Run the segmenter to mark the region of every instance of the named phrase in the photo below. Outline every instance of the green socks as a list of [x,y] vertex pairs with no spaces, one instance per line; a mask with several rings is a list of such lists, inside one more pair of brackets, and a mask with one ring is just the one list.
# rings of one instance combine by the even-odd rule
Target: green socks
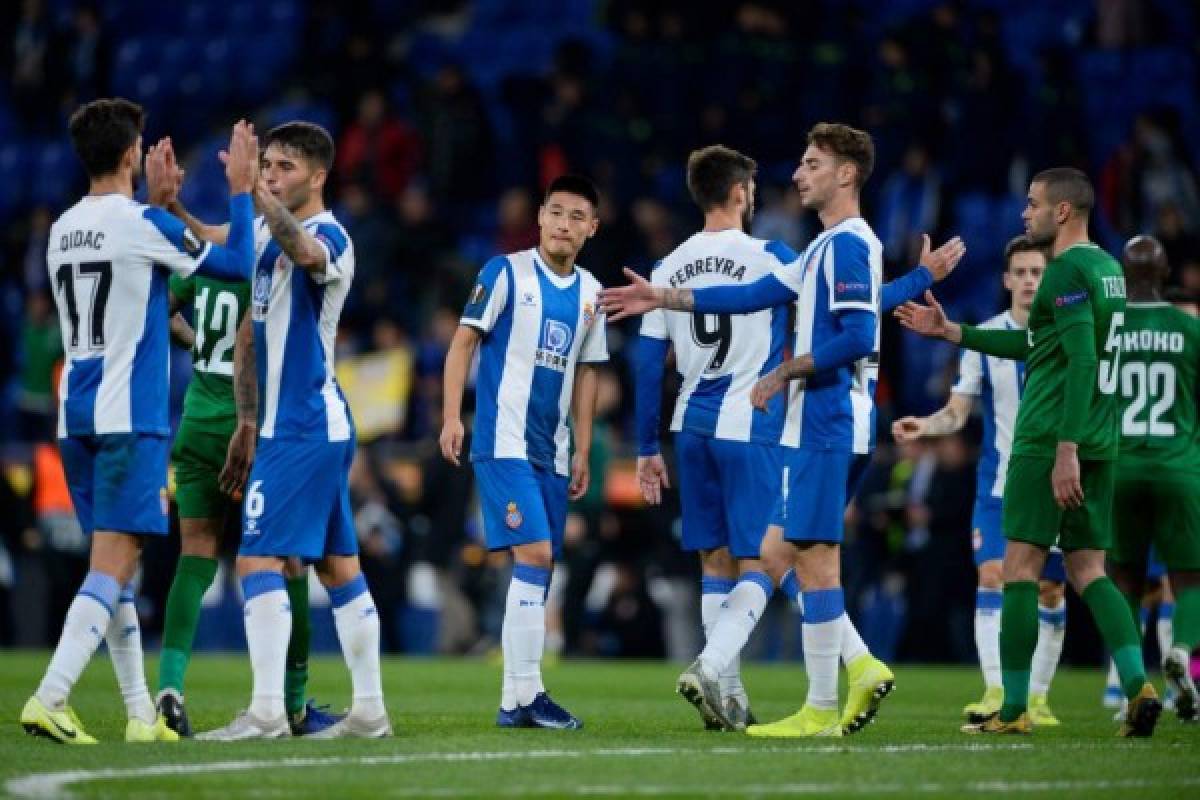
[[292,614],[292,625],[286,660],[285,687],[285,706],[289,715],[295,715],[305,708],[311,629],[309,610],[308,576],[307,571],[301,576],[287,579],[287,588]]
[[182,555],[179,560],[175,576],[168,594],[164,616],[164,625],[159,677],[159,690],[172,689],[183,695],[184,680],[191,654],[203,597],[216,575],[218,563],[215,559],[186,555]]
[[1173,619],[1173,646],[1181,647],[1190,653],[1200,642],[1200,587],[1193,587],[1177,592],[1175,611]]
[[1005,722],[1013,722],[1026,710],[1029,688],[1031,665],[1038,638],[1038,583],[1031,581],[1010,582],[1004,586],[1001,616],[1000,649],[1004,701],[1000,711],[1000,719]]
[[1130,700],[1136,697],[1146,682],[1141,640],[1137,623],[1125,598],[1109,578],[1103,577],[1095,580],[1084,589],[1081,597],[1087,605],[1100,631],[1105,644],[1111,654],[1117,669],[1123,691]]

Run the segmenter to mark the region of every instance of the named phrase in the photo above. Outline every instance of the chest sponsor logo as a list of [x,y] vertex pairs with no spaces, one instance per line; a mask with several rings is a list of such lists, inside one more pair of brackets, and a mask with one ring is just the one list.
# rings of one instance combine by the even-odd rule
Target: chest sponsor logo
[[572,330],[567,324],[555,319],[547,319],[544,323],[541,341],[535,355],[535,365],[563,372],[567,369],[568,357],[573,337]]

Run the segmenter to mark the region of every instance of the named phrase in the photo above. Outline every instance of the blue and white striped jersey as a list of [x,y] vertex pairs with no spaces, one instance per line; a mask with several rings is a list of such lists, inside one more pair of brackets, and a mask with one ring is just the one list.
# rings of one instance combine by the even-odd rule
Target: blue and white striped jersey
[[137,432],[162,435],[169,434],[168,411],[169,344],[168,279],[170,271],[187,278],[205,262],[213,248],[185,230],[183,223],[160,208],[145,206],[121,194],[87,195],[58,218],[49,232],[47,266],[58,309],[66,362],[60,378],[58,437]]
[[[1012,449],[1013,435],[1025,374],[1024,362],[984,355],[975,351],[963,350],[960,358],[959,377],[953,388],[953,393],[982,398],[984,431],[980,457],[977,469],[977,495],[1003,498],[1008,462]],[[984,329],[1021,329],[1007,310],[978,326]]]
[[[777,444],[782,436],[786,398],[774,398],[767,413],[755,411],[750,402],[750,393],[758,378],[781,363],[787,334],[788,307],[786,303],[773,308],[746,314],[694,313],[657,309],[644,315],[639,334],[653,339],[669,339],[674,349],[676,367],[682,379],[670,429],[726,440]],[[786,244],[756,239],[737,229],[696,233],[655,266],[649,281],[656,286],[697,289],[706,287],[749,284],[797,258]]]
[[822,232],[805,250],[801,257],[773,273],[780,281],[797,294],[795,354],[809,353],[841,332],[837,315],[846,310],[865,310],[875,315],[875,341],[873,354],[845,367],[822,371],[790,385],[787,413],[781,443],[787,446],[851,452],[857,454],[868,454],[874,446],[874,392],[879,370],[879,322],[882,275],[882,245],[864,219],[855,216]]
[[600,284],[586,269],[576,266],[572,275],[562,278],[543,264],[536,248],[491,259],[481,270],[460,322],[483,332],[476,386],[476,408],[471,449],[472,461],[506,458],[522,459],[564,475],[569,474],[569,439],[568,420],[577,363],[602,362],[608,360],[604,324],[597,312]]
[[325,272],[319,274],[296,268],[271,236],[264,219],[255,221],[255,264],[251,305],[259,389],[259,436],[269,439],[315,439],[333,442],[349,440],[353,435],[353,424],[349,407],[334,376],[334,347],[338,321],[354,275],[355,262],[353,246],[347,232],[328,209],[303,221],[303,225],[327,251]]

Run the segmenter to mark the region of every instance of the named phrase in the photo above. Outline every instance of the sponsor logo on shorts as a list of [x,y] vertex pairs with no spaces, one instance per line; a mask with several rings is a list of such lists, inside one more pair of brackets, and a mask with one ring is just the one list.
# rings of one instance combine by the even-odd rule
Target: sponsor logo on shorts
[[509,502],[506,509],[505,522],[510,529],[516,529],[520,527],[523,522],[523,516],[515,502]]

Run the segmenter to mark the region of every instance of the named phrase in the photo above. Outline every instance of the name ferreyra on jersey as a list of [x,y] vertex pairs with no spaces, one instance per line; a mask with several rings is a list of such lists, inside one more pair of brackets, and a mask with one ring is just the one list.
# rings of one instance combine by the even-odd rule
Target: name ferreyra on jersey
[[120,194],[86,196],[53,223],[46,255],[51,283],[56,296],[65,348],[65,365],[60,379],[58,437],[134,432],[165,435],[169,432],[167,396],[168,358],[168,276],[171,272],[187,278],[203,263],[212,248],[185,229],[181,222],[161,209],[142,205]]
[[255,222],[255,265],[251,303],[260,391],[260,436],[265,439],[278,438],[324,439],[331,442],[349,440],[354,433],[349,407],[336,381],[334,369],[334,342],[339,318],[354,275],[355,260],[353,246],[345,230],[329,210],[303,221],[304,226],[328,252],[324,272],[308,272],[294,268],[261,219]]
[[[670,428],[726,440],[778,443],[782,433],[784,403],[773,404],[767,413],[755,412],[748,397],[757,379],[781,362],[786,338],[788,313],[786,305],[747,314],[685,312],[656,309],[643,316],[641,336],[670,340],[682,382]],[[695,233],[655,267],[650,278],[654,285],[675,288],[698,288],[752,283],[795,258],[795,254],[784,244],[756,239],[736,229]]]

